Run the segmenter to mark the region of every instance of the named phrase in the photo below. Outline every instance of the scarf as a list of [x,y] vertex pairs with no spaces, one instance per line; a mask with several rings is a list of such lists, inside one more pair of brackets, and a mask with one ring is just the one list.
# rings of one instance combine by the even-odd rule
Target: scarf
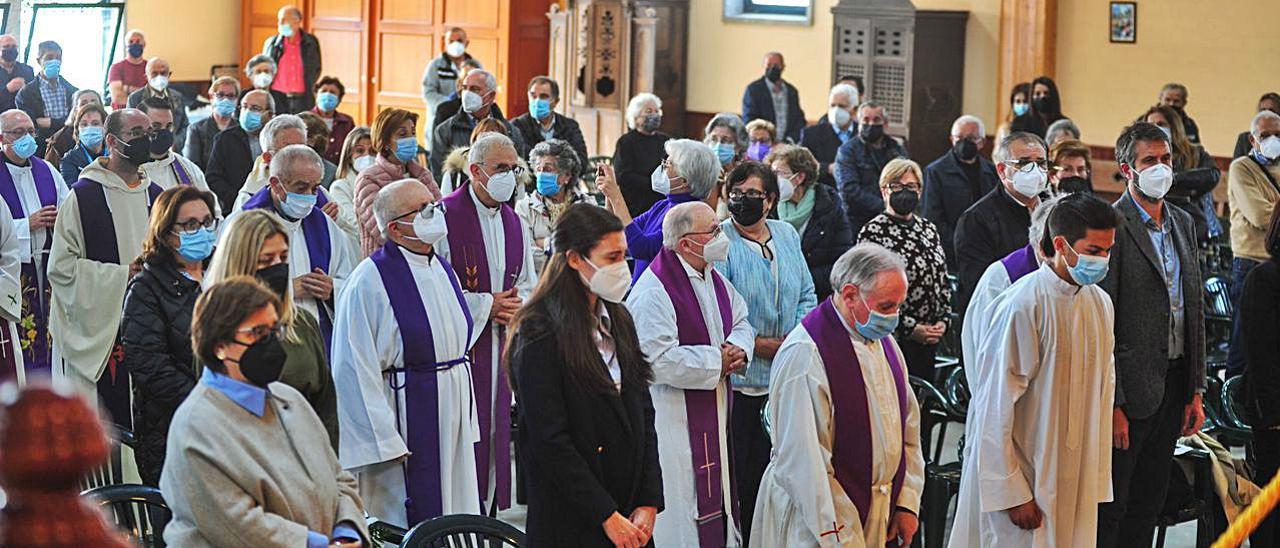
[[787,201],[780,202],[777,207],[779,219],[790,224],[798,231],[809,220],[816,201],[816,189],[812,188],[808,188],[798,204]]

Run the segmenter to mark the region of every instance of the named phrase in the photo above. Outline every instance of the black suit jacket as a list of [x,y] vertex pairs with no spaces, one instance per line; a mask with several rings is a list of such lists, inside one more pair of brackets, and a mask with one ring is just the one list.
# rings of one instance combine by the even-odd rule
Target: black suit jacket
[[[747,85],[742,100],[742,117],[745,123],[755,119],[763,119],[777,124],[777,120],[772,97],[767,80],[763,76]],[[806,123],[804,114],[799,102],[797,89],[787,81],[782,81],[787,93],[787,102],[786,135],[778,135],[779,140],[789,140],[794,143],[801,141],[801,133]]]
[[1115,243],[1110,253],[1108,274],[1099,286],[1110,295],[1114,305],[1115,355],[1116,382],[1114,406],[1121,407],[1129,419],[1143,419],[1153,416],[1167,396],[1180,405],[1188,403],[1196,390],[1204,391],[1206,360],[1202,286],[1193,220],[1186,212],[1165,203],[1166,222],[1171,223],[1172,237],[1181,269],[1181,284],[1184,306],[1184,358],[1188,368],[1189,384],[1183,393],[1165,394],[1165,378],[1170,366],[1168,358],[1171,315],[1169,297],[1160,256],[1152,243],[1137,206],[1126,191],[1112,206],[1125,217],[1116,232]]
[[988,266],[1012,252],[1027,245],[1031,211],[1011,197],[1003,185],[999,185],[961,215],[956,226],[954,240],[960,292],[957,296],[957,310],[964,310],[978,282]]
[[[830,166],[835,160],[839,149],[842,144],[834,128],[824,114],[815,124],[804,128],[801,134],[800,144],[811,152],[819,163],[819,182],[832,187],[836,187],[836,181],[830,170]],[[856,123],[851,123],[852,136],[857,135],[858,128]]]
[[[587,163],[588,159],[586,145],[579,124],[574,120],[558,113],[551,113],[555,120],[552,126],[553,138],[567,141],[577,154],[579,158],[580,166],[579,175],[585,174],[588,168]],[[541,124],[527,113],[511,121],[511,125],[519,131],[527,148],[531,151],[533,147],[544,140],[541,128]]]
[[1001,184],[992,162],[982,157],[978,157],[980,177],[979,192],[975,195],[960,162],[951,151],[947,151],[940,157],[925,168],[923,192],[921,202],[921,213],[937,227],[942,241],[949,268],[956,269],[954,234],[961,215],[979,199]]
[[[43,80],[38,77],[22,87],[18,92],[15,100],[17,108],[27,113],[34,123],[36,119],[46,117],[44,101],[39,87]],[[66,118],[51,118],[50,128],[42,128],[36,125],[36,138],[38,145],[36,155],[43,158],[45,154],[48,139],[65,126]],[[74,110],[73,96],[77,89],[61,76],[57,77],[62,85],[67,105]]]
[[254,158],[250,143],[251,136],[239,125],[232,125],[215,136],[208,166],[205,173],[206,181],[211,191],[217,196],[224,216],[230,215],[237,196],[253,166]]
[[836,189],[822,185],[814,185],[807,191],[816,193],[814,207],[809,221],[801,237],[802,252],[811,271],[816,295],[820,301],[833,293],[829,279],[833,265],[853,244],[854,237]]
[[[663,510],[663,495],[653,408],[647,381],[626,378],[625,369],[621,392],[599,393],[579,389],[569,377],[556,336],[544,335],[527,340],[516,334],[510,366],[519,412],[520,467],[528,486],[527,546],[612,546],[600,525],[615,511],[627,517],[636,507],[651,506]],[[557,336],[592,336],[587,333],[561,334]],[[620,321],[620,314],[610,314],[614,322]],[[606,367],[602,360],[598,364],[603,372]],[[630,342],[638,348],[637,339]]]
[[[303,63],[304,89],[305,96],[312,97],[314,93],[313,84],[319,79],[322,65],[321,51],[319,41],[314,35],[299,29],[298,32],[301,36],[301,55]],[[263,53],[268,55],[278,63],[284,51],[284,38],[277,34],[268,38],[264,44]],[[277,111],[283,111],[284,105],[277,105]]]
[[864,224],[884,211],[885,207],[879,185],[879,179],[884,167],[894,158],[908,158],[907,150],[895,139],[887,135],[883,139],[883,148],[876,150],[859,136],[854,136],[838,148],[835,163],[836,187],[839,191],[850,222],[850,227],[856,237]]

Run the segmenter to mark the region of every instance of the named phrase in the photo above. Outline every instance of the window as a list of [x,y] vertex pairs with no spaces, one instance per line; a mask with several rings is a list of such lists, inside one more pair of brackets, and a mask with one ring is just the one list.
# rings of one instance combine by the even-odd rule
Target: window
[[88,2],[74,3],[69,2],[42,1],[40,2],[24,2],[21,17],[25,35],[19,40],[23,46],[23,61],[39,70],[37,44],[51,39],[59,44],[64,53],[61,74],[69,82],[78,88],[105,89],[108,70],[113,60],[119,58],[117,51],[124,48],[121,25],[124,14],[124,3],[119,1]]
[[724,0],[724,19],[731,21],[782,23],[811,24],[812,0]]

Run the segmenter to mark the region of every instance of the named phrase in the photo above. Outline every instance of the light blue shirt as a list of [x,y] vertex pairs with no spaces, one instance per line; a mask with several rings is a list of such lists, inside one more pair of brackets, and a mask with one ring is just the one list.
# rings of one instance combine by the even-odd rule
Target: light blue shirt
[[1160,225],[1145,211],[1131,194],[1131,199],[1148,231],[1148,235],[1162,265],[1161,272],[1169,294],[1170,312],[1168,359],[1175,359],[1183,356],[1185,348],[1185,305],[1182,284],[1180,260],[1172,232],[1172,220],[1169,216],[1167,207],[1162,204],[1164,222]]

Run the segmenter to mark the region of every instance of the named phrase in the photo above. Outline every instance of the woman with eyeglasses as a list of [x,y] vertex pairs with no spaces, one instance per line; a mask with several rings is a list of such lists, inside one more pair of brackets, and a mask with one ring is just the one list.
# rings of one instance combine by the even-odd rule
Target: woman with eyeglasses
[[858,241],[876,243],[900,255],[906,261],[906,272],[910,290],[900,309],[900,322],[894,334],[911,374],[933,383],[935,379],[935,359],[938,344],[950,326],[951,292],[947,276],[946,258],[936,225],[916,213],[923,189],[923,178],[920,166],[913,161],[899,158],[889,162],[882,171],[879,183],[886,210],[865,224],[859,234]]
[[209,272],[203,284],[206,288],[223,280],[236,276],[252,276],[263,282],[282,302],[279,313],[282,330],[281,344],[286,356],[279,380],[300,392],[321,419],[336,454],[338,444],[338,426],[336,392],[326,352],[325,342],[316,317],[294,304],[292,278],[289,267],[290,244],[287,230],[280,218],[266,210],[247,210],[236,215],[223,231],[209,266]]
[[283,318],[288,301],[248,276],[233,276],[210,286],[196,302],[189,343],[204,368],[199,380],[173,417],[167,460],[159,483],[174,517],[164,530],[164,541],[171,546],[326,546],[348,548],[370,545],[355,479],[341,467],[326,438],[326,428],[302,394],[286,383],[277,382],[286,366]]
[[139,262],[142,270],[131,281],[125,298],[121,329],[121,340],[124,353],[121,367],[130,372],[134,393],[133,428],[137,441],[135,452],[139,473],[145,485],[158,486],[165,457],[167,434],[175,411],[196,384],[195,361],[190,341],[191,317],[216,237],[213,195],[190,186],[180,186],[161,193],[153,207]]

